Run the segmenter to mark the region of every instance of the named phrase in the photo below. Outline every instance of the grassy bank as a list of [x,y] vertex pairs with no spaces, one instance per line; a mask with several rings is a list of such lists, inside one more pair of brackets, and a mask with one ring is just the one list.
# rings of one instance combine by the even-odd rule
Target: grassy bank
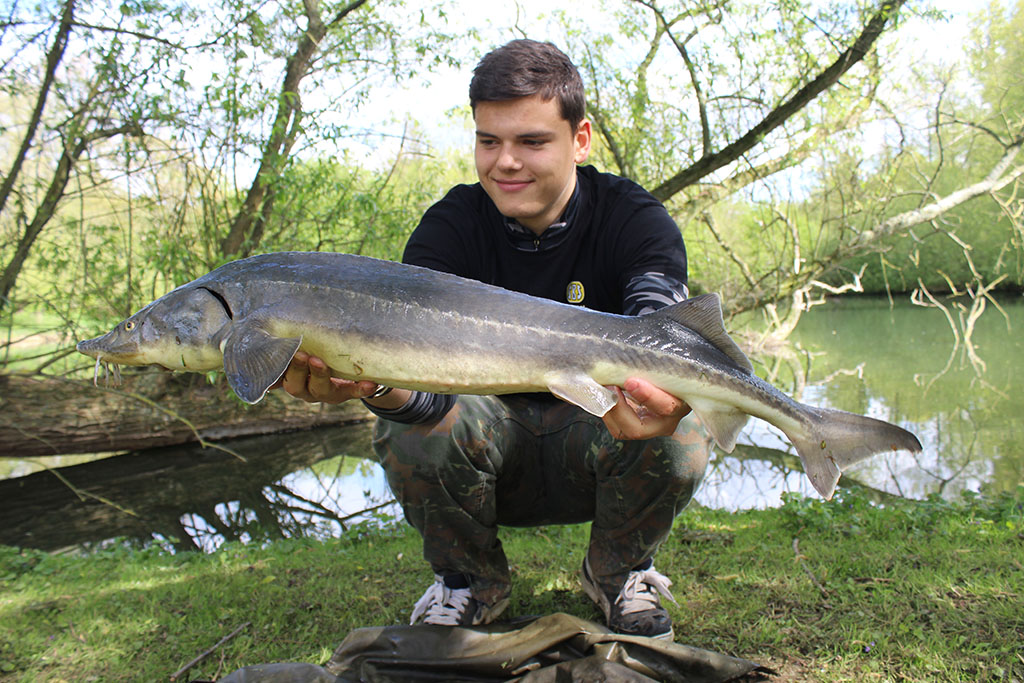
[[[679,606],[670,605],[679,642],[752,659],[781,672],[786,681],[1023,681],[1024,669],[1024,486],[1013,495],[948,502],[900,503],[880,508],[849,492],[828,503],[794,496],[781,509],[735,513],[689,509],[657,559],[658,568],[673,579]],[[245,623],[244,629],[183,678],[213,679],[247,664],[277,661],[325,662],[349,630],[362,626],[401,623],[432,577],[419,557],[418,537],[404,529],[360,529],[330,541],[284,541],[263,548],[231,544],[210,555],[115,549],[84,556],[58,556],[0,547],[0,681],[160,681]],[[508,617],[562,611],[598,621],[599,615],[580,590],[577,572],[587,537],[587,526],[505,530],[503,536],[516,579]]]

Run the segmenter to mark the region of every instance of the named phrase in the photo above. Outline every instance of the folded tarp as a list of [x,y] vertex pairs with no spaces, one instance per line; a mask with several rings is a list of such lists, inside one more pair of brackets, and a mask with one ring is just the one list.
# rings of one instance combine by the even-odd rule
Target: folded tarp
[[324,667],[308,664],[272,664],[248,666],[220,679],[220,683],[345,683],[359,681],[374,683],[421,683],[442,681],[538,683],[572,681],[597,681],[707,683],[766,680],[771,671],[749,661],[677,643],[612,633],[604,626],[559,612],[553,615],[474,627],[418,626],[363,627],[350,633]]

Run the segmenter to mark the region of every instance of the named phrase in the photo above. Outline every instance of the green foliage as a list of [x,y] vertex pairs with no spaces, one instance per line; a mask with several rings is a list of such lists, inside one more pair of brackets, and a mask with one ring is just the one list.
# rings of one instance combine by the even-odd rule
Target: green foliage
[[[1015,221],[995,197],[983,196],[946,211],[936,222],[917,225],[902,233],[879,241],[871,251],[845,261],[844,266],[848,271],[858,272],[864,267],[863,288],[868,293],[913,291],[921,282],[932,292],[960,291],[979,280],[986,284],[1005,275],[1004,286],[1024,286],[1024,246]],[[868,220],[879,221],[888,216],[915,209],[922,204],[950,194],[986,173],[999,158],[1000,148],[990,139],[973,140],[957,138],[945,144],[942,157],[934,160],[915,156],[911,162],[905,161],[887,175],[878,174],[864,178],[863,185],[876,194],[887,188],[905,188],[905,193],[888,203],[884,214],[873,216]],[[918,191],[921,173],[926,173],[931,179],[928,195]],[[838,275],[831,279],[837,283],[842,277]]]
[[[734,142],[831,62],[837,45],[849,43],[858,34],[871,8],[854,3],[817,4],[791,0],[772,2],[739,2],[726,7],[679,2],[614,4],[615,28],[600,33],[591,24],[581,29],[571,13],[562,16],[568,48],[580,61],[600,142],[595,154],[600,163],[651,188],[697,160]],[[743,164],[755,167],[783,151],[796,149],[801,135],[822,126],[827,127],[852,108],[873,86],[873,74],[855,72],[844,78],[844,88],[830,90],[783,129],[772,133],[748,155]],[[684,190],[690,199],[701,192],[700,186]]]
[[[246,238],[247,250],[332,249],[395,258],[422,211],[452,184],[475,178],[464,152],[438,156],[417,142],[416,122],[399,149],[354,122],[359,111],[379,111],[379,89],[457,62],[446,20],[450,5],[412,5],[396,0],[367,3],[327,30],[295,92],[280,91],[286,68],[305,35],[307,6],[293,0],[257,6],[226,0],[210,5],[141,2],[77,5],[78,18],[35,140],[11,201],[0,213],[0,242],[5,264],[51,182],[61,145],[119,124],[140,126],[143,133],[91,139],[21,272],[3,323],[12,326],[11,314],[43,312],[65,321],[65,342],[103,328],[173,287],[224,262],[223,239],[242,209],[261,162],[268,195],[250,210],[260,220]],[[1006,276],[1003,285],[1024,283],[1024,254],[1014,185],[1002,190],[999,202],[982,198],[947,212],[937,221],[844,251],[857,232],[971,183],[987,173],[1020,123],[1019,4],[986,8],[976,17],[966,78],[954,78],[923,67],[912,72],[897,50],[900,28],[842,80],[729,166],[678,193],[669,203],[687,238],[694,289],[722,291],[732,313],[772,303],[817,279],[840,285],[864,268],[867,291],[913,289],[921,279],[932,290]],[[602,2],[584,29],[571,12],[559,16],[564,35],[556,39],[581,65],[595,126],[594,162],[654,187],[707,154],[725,148],[817,74],[858,34],[873,7],[855,3],[821,4],[784,1],[706,6]],[[0,140],[11,155],[39,94],[43,53],[57,26],[47,8],[20,6],[5,38],[0,97],[11,118],[0,122]],[[389,162],[361,161],[354,150],[366,144]],[[348,2],[320,3],[321,18],[332,20]],[[280,103],[297,107],[286,125],[274,117]],[[268,141],[283,131],[292,137],[271,155]],[[935,111],[941,112],[939,128],[920,123]],[[922,95],[943,92],[938,104]]]
[[1006,4],[997,0],[975,15],[972,30],[972,40],[967,49],[971,75],[981,87],[981,97],[987,105],[989,116],[985,122],[998,134],[1019,135],[1021,126],[1024,122],[1024,79],[1021,74],[1024,63],[1024,48],[1020,40],[1024,26],[1024,2],[1009,0]]
[[944,533],[943,524],[949,520],[956,520],[955,527],[962,524],[975,525],[979,534],[996,529],[1013,532],[1024,527],[1024,485],[1018,485],[1015,490],[1002,491],[990,496],[983,496],[973,491],[964,491],[959,499],[948,499],[938,494],[930,494],[924,501],[911,501],[894,497],[881,506],[856,489],[840,488],[830,502],[793,493],[784,493],[780,511],[784,526],[796,534],[806,530],[822,533],[849,535],[856,534],[902,534],[915,537]]
[[277,203],[272,222],[275,229],[265,237],[264,248],[269,251],[297,249],[346,252],[396,260],[400,259],[405,242],[423,212],[457,182],[470,182],[475,179],[467,158],[451,155],[437,160],[420,157],[401,157],[386,171],[374,172],[328,160],[321,160],[293,165],[284,173],[278,191],[284,199]]
[[[395,152],[394,168],[377,171],[344,161],[354,140],[375,138],[379,132],[351,128],[349,114],[370,101],[378,85],[400,82],[436,67],[453,65],[442,24],[433,25],[426,17],[443,18],[445,12],[424,6],[424,15],[409,16],[401,2],[372,2],[338,19],[349,2],[245,4],[228,0],[208,6],[134,2],[105,7],[75,4],[76,17],[43,113],[40,131],[29,147],[24,174],[18,177],[12,202],[0,210],[0,265],[17,281],[0,323],[13,328],[16,316],[46,314],[64,320],[63,346],[103,328],[172,288],[223,263],[222,240],[242,206],[262,151],[278,125],[272,117],[279,98],[300,108],[287,133],[291,136],[277,163],[263,169],[271,193],[258,210],[265,220],[249,245],[250,249],[339,249],[395,258],[422,210],[444,190],[411,176],[420,168],[434,181],[463,175],[464,165],[445,166],[412,160],[408,151]],[[4,150],[17,149],[28,116],[42,92],[42,47],[57,28],[47,8],[17,7],[17,19],[5,34],[0,95],[13,115],[1,133]],[[307,13],[316,9],[329,25],[297,92],[280,92],[281,78],[306,33]],[[72,146],[83,139],[82,158],[69,169],[62,200],[44,207],[44,192],[53,178],[61,141]],[[15,262],[11,245],[28,240],[32,247],[24,264]],[[97,136],[121,123],[145,135]],[[34,23],[50,26],[43,35],[26,31]],[[28,234],[34,211],[42,230]],[[432,46],[427,60],[422,46]]]
[[[967,85],[942,84],[951,91],[938,108],[939,126],[915,148],[890,151],[873,167],[857,162],[836,165],[836,174],[856,174],[869,195],[893,197],[880,211],[865,218],[873,222],[935,201],[984,178],[1020,135],[1024,124],[1024,55],[1018,38],[1024,19],[1024,4],[1017,2],[1009,11],[998,1],[973,14],[964,67]],[[994,194],[980,197],[949,210],[938,219],[880,241],[871,252],[846,260],[845,267],[857,272],[866,264],[865,291],[910,291],[922,283],[932,291],[959,291],[1005,277],[1004,285],[1019,289],[1024,283],[1024,245],[1017,185],[1012,184]],[[838,201],[829,197],[816,197],[820,201]],[[927,81],[921,78],[919,88],[925,89]]]
[[[931,289],[949,289],[1009,275],[1003,285],[1024,283],[1024,258],[1018,205],[1013,184],[1002,193],[1009,206],[981,197],[942,214],[938,220],[860,241],[894,215],[919,208],[985,178],[1021,125],[1012,94],[1020,86],[1015,18],[997,4],[977,18],[971,69],[960,78],[935,65],[907,63],[899,31],[907,20],[943,24],[944,16],[928,7],[904,6],[888,34],[857,67],[842,76],[842,87],[830,88],[762,139],[742,159],[683,189],[669,204],[686,234],[697,289],[722,291],[734,311],[751,309],[782,299],[818,280],[839,287],[865,271],[862,287],[869,292],[914,290],[919,279]],[[850,45],[875,7],[855,4],[812,5],[788,1],[775,3],[732,3],[726,8],[669,3],[634,3],[617,8],[615,26],[609,32],[581,31],[565,16],[566,40],[583,67],[597,137],[593,157],[597,163],[659,190],[668,178],[725,149],[815,77],[833,60],[838,46]],[[985,82],[983,105],[976,100],[975,81]]]

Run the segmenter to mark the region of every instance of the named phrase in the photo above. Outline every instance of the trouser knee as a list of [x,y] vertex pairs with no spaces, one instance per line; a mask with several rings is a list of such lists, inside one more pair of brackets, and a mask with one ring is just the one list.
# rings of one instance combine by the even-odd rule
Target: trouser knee
[[384,470],[393,493],[403,506],[457,502],[468,510],[473,509],[483,493],[493,487],[494,469],[491,461],[493,448],[483,436],[484,419],[478,419],[476,409],[466,409],[458,403],[439,423],[410,425],[380,420],[376,428],[373,444],[374,451]]
[[711,442],[702,424],[694,416],[687,416],[673,435],[642,441],[618,442],[622,449],[620,453],[612,453],[609,459],[613,468],[612,476],[623,476],[648,490],[659,490],[680,499],[684,507],[702,482],[711,451]]

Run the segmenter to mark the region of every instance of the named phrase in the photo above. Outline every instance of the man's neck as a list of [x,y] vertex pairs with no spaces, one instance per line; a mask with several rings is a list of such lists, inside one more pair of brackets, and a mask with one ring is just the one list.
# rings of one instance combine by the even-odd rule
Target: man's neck
[[578,179],[574,179],[572,191],[569,196],[555,216],[553,220],[534,225],[527,224],[517,220],[515,221],[517,224],[530,231],[538,238],[542,236],[549,228],[562,226],[566,223],[571,221],[572,207],[573,202],[577,196],[578,192]]

